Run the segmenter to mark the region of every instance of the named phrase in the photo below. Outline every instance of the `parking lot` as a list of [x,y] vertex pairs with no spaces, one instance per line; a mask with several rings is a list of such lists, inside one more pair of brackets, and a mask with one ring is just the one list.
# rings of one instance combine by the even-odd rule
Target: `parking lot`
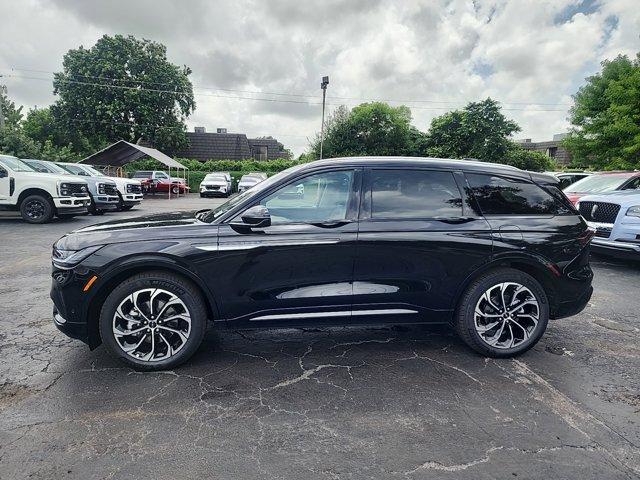
[[66,232],[92,223],[154,212],[209,207],[222,201],[191,196],[178,199],[149,199],[135,210],[98,217],[87,216],[45,225],[29,225],[16,218],[0,218],[0,359],[0,478],[114,478],[292,478],[296,479],[435,478],[535,478],[626,479],[640,476],[640,264],[593,257],[595,295],[586,310],[575,317],[551,322],[545,336],[534,349],[514,360],[496,360],[480,357],[464,346],[448,329],[438,327],[352,328],[252,331],[209,331],[202,348],[189,363],[172,372],[138,373],[110,358],[102,347],[91,353],[86,346],[59,333],[52,323],[49,297],[51,244]]

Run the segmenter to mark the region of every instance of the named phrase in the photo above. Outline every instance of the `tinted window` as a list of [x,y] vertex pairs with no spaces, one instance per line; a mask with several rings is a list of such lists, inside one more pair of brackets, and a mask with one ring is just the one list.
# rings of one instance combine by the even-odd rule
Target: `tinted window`
[[264,198],[260,203],[268,208],[273,224],[294,223],[313,223],[346,220],[348,202],[352,187],[353,177],[353,171],[335,171],[333,172],[325,172],[309,176],[293,182]]
[[520,179],[509,178],[478,174],[466,174],[467,180],[483,214],[488,215],[547,215],[564,214],[570,211],[562,202],[536,184]]
[[460,193],[452,173],[421,170],[372,170],[372,218],[427,218],[460,216],[462,212],[462,201]]

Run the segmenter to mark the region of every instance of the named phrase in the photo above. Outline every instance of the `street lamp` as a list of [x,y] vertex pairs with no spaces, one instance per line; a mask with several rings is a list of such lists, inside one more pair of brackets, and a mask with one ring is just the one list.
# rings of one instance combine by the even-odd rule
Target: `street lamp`
[[322,159],[323,157],[323,150],[324,128],[325,106],[326,94],[326,90],[329,83],[329,76],[322,76],[321,88],[323,93],[322,108],[322,113],[321,134],[320,153],[319,158]]

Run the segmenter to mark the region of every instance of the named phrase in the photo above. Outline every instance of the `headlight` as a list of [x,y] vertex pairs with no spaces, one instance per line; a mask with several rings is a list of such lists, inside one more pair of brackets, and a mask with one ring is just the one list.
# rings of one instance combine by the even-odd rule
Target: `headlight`
[[62,250],[58,249],[54,246],[52,254],[52,261],[54,265],[60,268],[67,269],[76,265],[104,246],[102,245],[96,245],[75,251],[71,250]]
[[628,209],[625,215],[628,216],[639,217],[640,219],[640,205],[635,205],[637,206],[633,206]]
[[69,189],[69,184],[64,182],[58,182],[58,192],[59,196],[71,196],[72,194]]
[[99,183],[97,187],[98,194],[103,194],[103,196],[106,192],[105,190],[106,184],[102,183]]

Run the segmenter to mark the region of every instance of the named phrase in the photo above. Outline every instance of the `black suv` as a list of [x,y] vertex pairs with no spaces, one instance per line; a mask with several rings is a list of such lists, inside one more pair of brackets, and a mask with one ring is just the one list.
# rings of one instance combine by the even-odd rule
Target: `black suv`
[[514,356],[531,348],[544,333],[548,320],[576,314],[584,308],[592,293],[588,246],[593,233],[560,190],[554,177],[500,165],[468,161],[387,157],[330,159],[293,167],[234,197],[215,210],[153,215],[86,227],[62,237],[53,247],[53,282],[54,320],[59,329],[95,348],[103,341],[112,353],[134,367],[149,370],[170,368],[188,359],[201,344],[208,320],[234,328],[417,323],[451,323],[467,345],[484,355],[498,357]]

